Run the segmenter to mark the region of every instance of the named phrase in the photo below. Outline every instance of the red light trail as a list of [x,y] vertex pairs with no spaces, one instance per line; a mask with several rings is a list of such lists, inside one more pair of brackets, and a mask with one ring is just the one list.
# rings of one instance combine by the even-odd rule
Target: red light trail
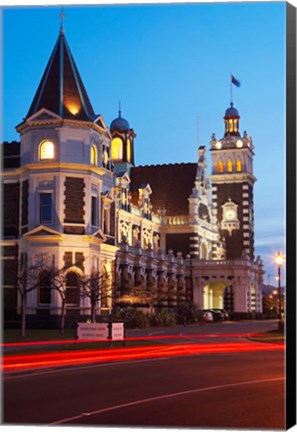
[[137,347],[109,349],[97,349],[66,352],[59,352],[38,354],[16,355],[5,356],[2,360],[2,370],[7,372],[40,368],[80,365],[90,363],[102,363],[129,360],[149,359],[165,357],[171,357],[189,355],[205,354],[247,352],[284,350],[284,345],[280,344],[269,344],[249,342],[234,342],[232,343],[215,343],[191,344],[157,345]]
[[[236,337],[240,338],[244,337],[248,337],[252,335],[252,333],[233,333],[235,334],[229,333],[231,334],[196,334],[174,335],[157,335],[145,336],[133,337],[125,338],[125,341],[149,340],[166,339],[184,339],[186,338],[191,339],[195,338],[198,339],[228,337]],[[66,340],[43,341],[23,342],[5,343],[0,345],[2,348],[9,347],[35,346],[42,345],[53,345],[70,344],[74,344],[102,342],[106,342],[106,339],[92,339],[86,340],[64,339]],[[257,333],[258,337],[262,334]]]

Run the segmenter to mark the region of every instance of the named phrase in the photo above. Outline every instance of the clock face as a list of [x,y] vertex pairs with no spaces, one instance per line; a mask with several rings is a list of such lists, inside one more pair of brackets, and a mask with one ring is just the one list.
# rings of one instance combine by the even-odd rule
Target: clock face
[[231,220],[235,218],[235,211],[232,209],[230,209],[226,211],[226,218],[229,220]]

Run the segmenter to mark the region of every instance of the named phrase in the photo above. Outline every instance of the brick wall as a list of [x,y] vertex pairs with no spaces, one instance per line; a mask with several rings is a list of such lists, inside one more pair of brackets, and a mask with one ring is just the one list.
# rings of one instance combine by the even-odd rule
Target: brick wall
[[30,181],[26,180],[22,182],[22,202],[21,225],[27,225],[28,223],[28,208],[29,188],[29,182]]
[[[240,258],[244,249],[250,248],[250,257],[254,259],[254,235],[250,221],[244,221],[244,216],[248,217],[250,213],[244,213],[244,209],[248,210],[253,208],[253,187],[245,181],[244,183],[220,184],[214,184],[217,188],[217,197],[214,201],[217,205],[217,213],[218,221],[221,222],[223,213],[222,205],[226,203],[230,197],[235,204],[238,204],[237,212],[238,210],[238,218],[240,222],[240,226],[239,230],[233,230],[231,237],[227,230],[220,230],[221,237],[225,237],[227,250],[226,257],[228,259]],[[243,196],[243,184],[247,187],[244,191],[247,195],[244,199]],[[246,242],[249,238],[249,246],[244,246],[244,239]],[[249,225],[250,229],[244,229],[242,225]],[[249,237],[244,237],[244,232],[249,232]],[[243,205],[243,201],[247,203]]]
[[17,302],[17,290],[16,286],[18,277],[18,245],[12,245],[10,246],[3,246],[2,251],[2,259],[3,281],[3,297],[4,321],[15,318],[16,314]]
[[4,237],[13,237],[17,238],[19,235],[19,203],[20,187],[19,183],[14,183],[10,184],[6,183],[8,184],[4,184],[3,191],[3,203],[6,203],[3,207],[3,233]]
[[65,193],[64,191],[65,199],[64,201],[65,207],[64,223],[84,223],[84,216],[85,194],[84,190],[85,188],[84,178],[66,177],[66,180],[64,184],[65,188]]

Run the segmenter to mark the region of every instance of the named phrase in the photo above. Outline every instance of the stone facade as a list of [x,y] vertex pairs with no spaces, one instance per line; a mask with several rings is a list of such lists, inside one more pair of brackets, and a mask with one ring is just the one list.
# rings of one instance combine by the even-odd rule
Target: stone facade
[[[255,180],[252,169],[253,147],[250,137],[226,133],[223,139],[218,141],[212,136],[211,147],[212,167],[211,184],[206,173],[206,147],[199,147],[197,161],[193,163],[143,166],[134,166],[134,141],[136,134],[121,114],[107,127],[102,116],[95,116],[81,79],[73,69],[74,62],[63,32],[60,32],[53,54],[55,61],[50,62],[27,115],[17,129],[20,134],[20,143],[4,144],[4,166],[2,174],[5,204],[4,211],[3,251],[4,273],[4,302],[7,320],[19,317],[20,301],[16,288],[19,268],[33,268],[59,274],[67,296],[66,306],[68,319],[88,319],[91,309],[90,299],[79,294],[81,280],[85,281],[94,274],[107,275],[108,284],[104,288],[105,296],[100,298],[96,305],[96,314],[110,313],[115,304],[129,298],[140,307],[148,308],[149,298],[154,298],[154,307],[171,308],[187,301],[193,301],[203,308],[224,307],[235,316],[252,316],[261,314],[262,263],[260,259],[254,260],[253,203],[253,185]],[[54,323],[61,314],[62,300],[57,290],[51,290],[42,282],[27,294],[27,313],[32,322]],[[54,78],[63,81],[63,86],[53,86]],[[238,120],[239,116],[228,115],[227,120]]]

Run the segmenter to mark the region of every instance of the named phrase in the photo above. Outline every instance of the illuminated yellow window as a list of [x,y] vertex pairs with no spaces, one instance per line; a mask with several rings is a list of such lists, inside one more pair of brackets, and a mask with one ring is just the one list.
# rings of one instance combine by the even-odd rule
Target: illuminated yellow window
[[121,198],[122,202],[123,207],[126,203],[126,192],[123,188],[122,190]]
[[229,121],[229,132],[233,132],[233,121],[231,118]]
[[112,140],[111,153],[112,160],[119,160],[123,159],[123,143],[121,138],[115,138]]
[[95,145],[94,144],[91,148],[90,159],[91,164],[97,166],[97,149]]
[[131,141],[130,139],[127,139],[127,161],[130,162],[131,160],[132,151],[131,146],[132,148]]
[[241,160],[237,160],[236,163],[236,170],[237,172],[241,172],[242,170],[242,165]]
[[236,119],[234,119],[234,132],[237,132],[238,130],[238,120]]
[[39,156],[40,160],[47,160],[54,159],[54,144],[50,141],[45,141],[41,143],[39,149]]
[[230,161],[229,159],[227,162],[227,172],[232,172],[233,168],[231,159]]
[[223,173],[224,169],[224,165],[222,161],[219,161],[217,165],[217,169],[218,173]]

